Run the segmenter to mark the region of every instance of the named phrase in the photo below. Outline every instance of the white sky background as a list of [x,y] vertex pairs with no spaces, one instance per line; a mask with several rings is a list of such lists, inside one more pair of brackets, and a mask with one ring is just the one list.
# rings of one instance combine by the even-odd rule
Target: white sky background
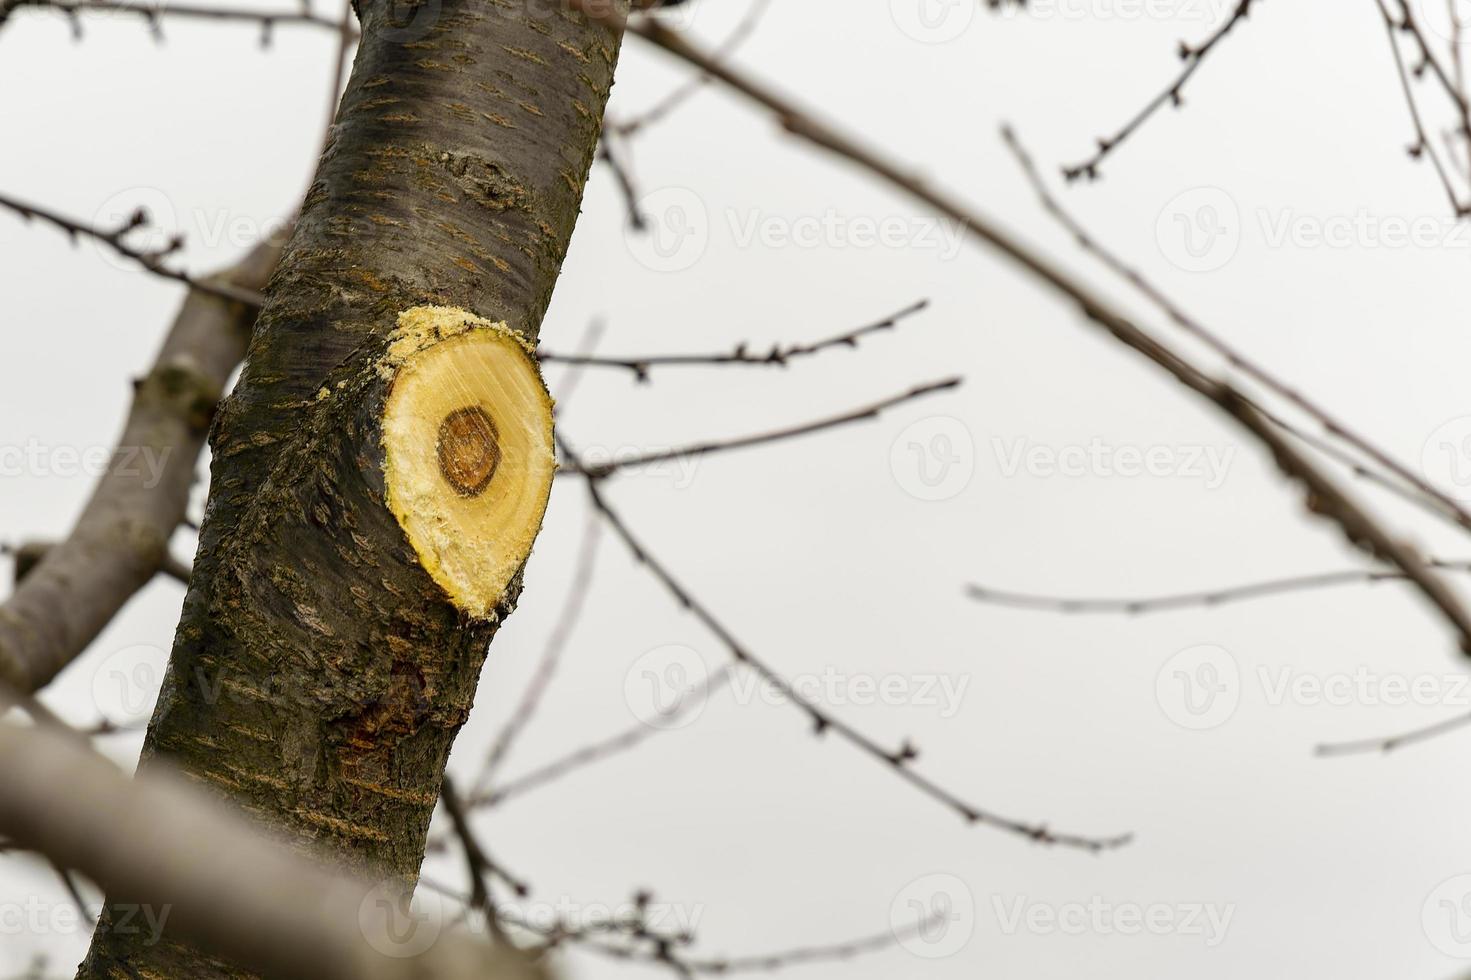
[[[963,595],[965,582],[1060,594],[1150,594],[1361,565],[1253,446],[1161,374],[986,251],[930,235],[928,217],[852,168],[810,153],[767,120],[713,90],[637,140],[634,170],[667,234],[673,201],[703,240],[662,273],[644,263],[648,247],[628,246],[615,181],[596,172],[544,332],[547,347],[572,349],[593,317],[606,319],[605,354],[725,348],[821,338],[929,297],[933,306],[896,332],[786,369],[670,370],[637,387],[622,373],[588,373],[561,419],[578,444],[647,449],[783,425],[855,407],[954,372],[962,389],[808,440],[626,475],[608,495],[654,549],[742,639],[786,673],[965,684],[957,712],[925,703],[831,709],[888,744],[917,743],[920,770],[981,807],[1088,835],[1133,831],[1135,843],[1102,856],[1046,848],[983,827],[970,827],[791,708],[718,695],[693,724],[479,818],[485,841],[534,887],[532,902],[588,916],[646,887],[697,928],[697,954],[742,956],[887,930],[910,897],[959,896],[952,930],[932,944],[921,942],[792,974],[812,978],[1449,976],[1471,964],[1471,916],[1441,904],[1467,890],[1446,879],[1471,871],[1470,731],[1384,758],[1314,759],[1314,743],[1389,733],[1471,710],[1449,634],[1399,585],[1351,588],[1143,618],[1067,617],[983,607]],[[1412,135],[1381,24],[1372,2],[1265,3],[1209,60],[1185,95],[1105,165],[1106,180],[1064,191],[1080,218],[1200,317],[1430,476],[1464,492],[1440,450],[1445,424],[1471,413],[1471,335],[1464,329],[1471,228],[1451,229],[1436,181],[1404,154]],[[61,17],[19,10],[0,35],[0,189],[84,217],[140,203],[172,213],[190,269],[232,260],[307,184],[326,108],[333,40],[324,33],[283,27],[261,52],[254,29],[168,21],[159,47],[135,19],[91,18],[75,46]],[[998,16],[942,3],[944,44],[910,36],[914,0],[778,1],[737,59],[977,204],[1145,313],[1046,220],[996,135],[1003,119],[1017,125],[1048,174],[1084,155],[1177,71],[1179,38],[1204,39],[1227,6],[1222,0],[1057,0],[1031,15]],[[0,359],[0,446],[106,447],[182,295],[175,287],[0,214],[6,354]],[[504,773],[517,774],[635,720],[629,697],[652,650],[685,645],[714,669],[724,650],[609,538],[561,674]],[[519,608],[493,645],[478,704],[451,769],[468,778],[520,693],[566,596],[585,512],[580,484],[559,482]],[[158,580],[44,699],[79,722],[95,720],[94,681],[120,650],[169,646],[182,590]],[[83,954],[87,937],[58,925],[14,928],[16,909],[66,901],[44,866],[9,857],[0,865],[0,969],[19,970],[37,950],[62,974]],[[1222,482],[1196,473],[1079,476],[1006,465],[1019,444],[1051,453],[1068,447],[1168,447],[1230,454]],[[27,468],[4,476],[0,538],[65,534],[92,478]],[[1186,729],[1169,658],[1199,644],[1220,645],[1240,668],[1239,707],[1205,731]],[[1302,677],[1418,680],[1439,704],[1387,705],[1352,692],[1347,704],[1275,694]],[[625,119],[656,100],[685,72],[631,39],[610,112]],[[1211,272],[1187,272],[1174,216],[1226,199],[1239,213]],[[920,500],[910,442],[944,431],[973,474],[963,490],[942,501]],[[1162,906],[1168,935],[1040,926],[1073,905]],[[812,219],[900,222],[903,247],[869,245],[832,221],[815,245],[742,235],[754,220],[769,231],[810,227]],[[1437,554],[1471,554],[1471,546],[1385,496],[1372,498],[1410,537]],[[745,12],[738,0],[700,0],[692,28],[710,42],[723,37]],[[1361,218],[1346,241],[1317,246],[1273,234]],[[1386,245],[1385,230],[1417,218],[1443,222],[1433,244]],[[575,956],[568,976],[655,976],[653,970]],[[426,874],[462,884],[458,854],[430,860]],[[1223,937],[1192,905],[1231,915]],[[131,766],[139,737],[105,744]]]

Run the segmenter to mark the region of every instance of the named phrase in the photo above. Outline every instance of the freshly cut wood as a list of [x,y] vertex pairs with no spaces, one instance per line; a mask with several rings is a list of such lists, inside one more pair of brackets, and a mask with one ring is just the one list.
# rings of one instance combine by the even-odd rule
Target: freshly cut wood
[[508,327],[451,307],[418,307],[400,314],[398,330],[384,366],[393,373],[382,424],[387,502],[424,567],[458,609],[473,618],[489,617],[528,555],[544,515],[555,470],[552,430],[552,405],[531,352]]

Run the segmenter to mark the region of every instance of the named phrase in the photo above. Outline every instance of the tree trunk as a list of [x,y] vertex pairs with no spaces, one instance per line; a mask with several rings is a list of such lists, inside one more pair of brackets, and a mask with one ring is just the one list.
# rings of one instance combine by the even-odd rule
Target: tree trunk
[[[194,571],[162,693],[145,742],[142,766],[174,765],[321,859],[413,887],[453,737],[468,715],[488,643],[520,592],[520,570],[541,519],[551,478],[550,407],[531,353],[572,232],[615,66],[619,38],[580,15],[537,0],[426,0],[402,19],[388,0],[362,0],[362,44],[331,136],[254,332],[242,378],[214,422],[211,490]],[[242,977],[244,971],[167,937],[155,944],[108,911],[79,976]]]

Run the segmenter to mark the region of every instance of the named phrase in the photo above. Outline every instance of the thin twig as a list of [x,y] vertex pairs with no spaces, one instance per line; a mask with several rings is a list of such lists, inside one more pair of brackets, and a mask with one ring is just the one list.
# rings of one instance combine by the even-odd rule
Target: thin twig
[[1101,295],[968,204],[933,187],[898,162],[861,145],[853,137],[806,112],[764,82],[719,62],[678,34],[652,22],[629,23],[626,17],[589,0],[568,0],[573,6],[594,20],[633,32],[678,58],[705,70],[732,90],[776,116],[788,132],[855,165],[936,212],[957,221],[974,242],[990,246],[1051,289],[1074,302],[1088,320],[1213,404],[1270,450],[1281,471],[1304,484],[1309,509],[1335,522],[1353,544],[1403,569],[1456,632],[1463,652],[1471,656],[1471,619],[1458,598],[1426,568],[1415,550],[1400,541],[1306,458],[1233,386],[1210,377],[1179,353],[1140,329]]
[[1428,135],[1417,103],[1409,74],[1400,51],[1397,35],[1397,26],[1383,0],[1374,0],[1383,20],[1401,88],[1406,101],[1417,140],[1409,149],[1409,155],[1414,159],[1429,158],[1448,199],[1453,213],[1459,217],[1466,214],[1466,205],[1462,203],[1447,170]]
[[630,169],[614,146],[615,141],[620,138],[614,130],[605,130],[598,145],[597,158],[608,165],[613,174],[624,203],[629,227],[633,231],[642,232],[647,229],[648,223],[639,206],[639,196],[636,184]]
[[1340,743],[1327,743],[1318,745],[1314,753],[1321,757],[1333,757],[1353,754],[1384,753],[1430,740],[1442,735],[1456,731],[1471,725],[1471,714],[1465,714],[1424,727],[1390,736]]
[[957,377],[917,386],[900,394],[845,413],[794,426],[723,440],[713,440],[591,464],[574,461],[560,466],[557,472],[588,477],[594,480],[605,478],[614,472],[671,460],[689,458],[787,440],[878,417],[888,409],[924,396],[957,387],[963,380]]
[[1201,45],[1193,46],[1182,40],[1179,44],[1178,53],[1185,66],[1170,85],[1152,99],[1114,135],[1097,139],[1098,148],[1092,157],[1077,164],[1063,167],[1063,174],[1069,182],[1082,178],[1095,181],[1099,175],[1098,170],[1103,161],[1137,131],[1157,112],[1167,104],[1178,109],[1183,104],[1182,91],[1213,49],[1230,34],[1239,22],[1247,18],[1255,0],[1239,0],[1226,20]]
[[641,721],[616,734],[586,745],[536,769],[470,799],[471,807],[493,807],[601,761],[634,749],[653,737],[678,728],[678,722],[690,712],[704,705],[712,695],[722,689],[734,678],[734,664],[726,664],[680,695],[673,705],[658,712],[657,726]]
[[493,861],[480,843],[470,824],[466,807],[451,777],[446,773],[441,785],[441,799],[450,818],[453,829],[461,844],[465,856],[472,887],[472,905],[483,914],[488,928],[499,942],[509,945],[509,940],[502,927],[490,889],[490,882],[495,877],[506,882],[519,897],[529,893],[529,887]]
[[572,582],[554,627],[547,640],[535,672],[511,716],[493,742],[484,764],[473,786],[472,795],[483,795],[492,783],[512,746],[529,723],[554,676],[569,639],[584,609],[595,569],[603,522],[597,513],[590,512],[586,519]]
[[[1407,575],[1401,570],[1342,570],[1330,572],[1288,577],[1217,589],[1133,598],[1082,598],[1023,593],[973,584],[967,586],[967,596],[979,602],[1022,609],[1071,614],[1120,614],[1135,615],[1216,606],[1266,597],[1354,584],[1370,584],[1386,581],[1407,581]],[[1432,559],[1425,563],[1430,567],[1446,571],[1471,572],[1471,561],[1448,561]]]
[[[907,739],[895,750],[886,749],[853,726],[832,715],[792,687],[781,674],[745,647],[704,603],[700,602],[662,563],[655,558],[604,498],[597,477],[586,480],[591,501],[634,555],[685,609],[689,610],[724,645],[735,662],[750,668],[808,717],[817,736],[831,732],[865,754],[886,765],[901,778],[973,824],[983,824],[1026,837],[1039,843],[1080,848],[1095,852],[1125,845],[1131,838],[1130,834],[1101,838],[1054,832],[1045,825],[1027,823],[978,808],[915,771],[913,765],[919,750]],[[562,452],[577,465],[578,455],[565,438],[557,436]]]
[[[685,81],[648,109],[625,121],[609,123],[607,127],[625,139],[633,137],[646,128],[663,120],[710,83],[711,77],[704,72]],[[714,55],[724,61],[739,49],[754,32],[770,6],[770,0],[754,0],[743,19],[718,47]]]
[[631,372],[639,382],[647,382],[651,368],[660,367],[683,366],[787,366],[792,360],[813,355],[838,347],[856,348],[862,338],[874,333],[893,329],[902,321],[925,310],[929,304],[929,300],[921,300],[881,320],[811,343],[776,344],[766,351],[753,351],[748,343],[742,342],[729,351],[706,354],[663,354],[625,357],[593,356],[582,354],[565,355],[549,351],[538,351],[538,358],[544,362],[622,369]]
[[305,26],[338,31],[339,23],[315,13],[305,6],[298,10],[255,11],[246,8],[212,7],[167,2],[137,3],[127,0],[0,0],[0,24],[13,11],[23,9],[49,9],[64,14],[71,23],[74,37],[81,38],[80,14],[95,13],[136,16],[144,20],[154,37],[162,39],[160,19],[166,17],[224,22],[254,23],[261,28],[261,44],[269,46],[275,26]]
[[164,262],[182,247],[182,239],[176,236],[164,247],[153,249],[138,248],[128,242],[129,233],[148,225],[149,219],[145,210],[138,208],[119,226],[109,229],[96,227],[71,219],[42,207],[0,194],[0,207],[18,214],[24,221],[39,220],[60,230],[73,242],[84,237],[98,242],[152,274],[187,284],[193,289],[252,307],[262,306],[263,297],[258,291],[239,287],[219,277],[195,278],[183,270],[167,266]]
[[1071,235],[1080,248],[1097,259],[1160,309],[1171,322],[1224,358],[1228,364],[1280,396],[1315,420],[1329,434],[1349,444],[1422,494],[1435,501],[1448,517],[1464,528],[1471,529],[1471,515],[1457,501],[1393,458],[1307,396],[1231,345],[1219,334],[1205,326],[1097,240],[1066,210],[1049,190],[1031,157],[1010,127],[1003,127],[1002,135],[1046,211]]

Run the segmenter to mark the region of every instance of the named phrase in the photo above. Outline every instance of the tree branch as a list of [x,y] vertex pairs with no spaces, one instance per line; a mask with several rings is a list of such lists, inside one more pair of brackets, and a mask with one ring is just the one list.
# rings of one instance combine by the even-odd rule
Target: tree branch
[[542,974],[512,953],[453,933],[443,936],[417,957],[396,957],[383,951],[403,951],[402,936],[394,938],[387,927],[394,914],[380,884],[329,875],[297,851],[258,835],[241,819],[157,765],[149,775],[130,780],[74,737],[48,730],[0,723],[0,771],[5,772],[6,790],[0,797],[0,833],[63,866],[76,869],[110,892],[166,918],[170,930],[273,976],[305,980],[535,980]]
[[64,216],[58,213],[7,195],[0,194],[0,208],[14,212],[24,221],[38,220],[59,230],[74,243],[80,238],[89,238],[105,246],[118,255],[135,263],[151,274],[186,284],[195,290],[255,308],[264,303],[260,291],[231,281],[229,274],[197,278],[182,270],[165,265],[165,261],[183,245],[182,238],[176,236],[165,246],[155,249],[140,248],[127,242],[131,232],[149,225],[149,215],[140,207],[117,227],[109,229],[96,227]]
[[917,386],[900,394],[842,414],[790,427],[724,440],[713,440],[589,465],[578,461],[559,467],[559,473],[584,476],[595,480],[604,478],[617,471],[672,460],[772,443],[815,433],[857,422],[877,418],[885,410],[930,394],[953,389],[962,382],[958,377]]
[[662,354],[627,357],[614,357],[579,354],[566,355],[548,351],[538,351],[538,359],[548,362],[622,369],[633,373],[637,381],[647,382],[651,368],[671,366],[787,366],[792,360],[813,355],[838,347],[856,348],[862,338],[875,333],[893,329],[902,321],[925,310],[929,304],[929,300],[921,300],[881,320],[814,342],[807,343],[777,344],[764,352],[753,352],[747,343],[742,342],[728,352],[704,354]]
[[[130,597],[169,562],[168,539],[184,518],[197,461],[220,393],[243,356],[256,309],[234,301],[222,302],[217,293],[194,289],[187,296],[149,373],[136,384],[133,404],[108,466],[67,540],[52,546],[0,607],[0,678],[26,693],[40,689],[85,649]],[[253,292],[264,286],[280,255],[280,240],[260,244],[240,263],[210,280]]]
[[[602,496],[598,477],[586,480],[590,499],[634,555],[686,610],[690,611],[724,645],[735,662],[750,668],[810,718],[816,736],[831,732],[874,759],[889,766],[901,778],[973,824],[983,824],[1026,837],[1040,843],[1098,851],[1119,847],[1129,842],[1131,834],[1099,838],[1054,832],[1042,824],[1031,824],[993,813],[973,805],[915,771],[912,764],[918,757],[918,751],[908,739],[896,750],[886,749],[849,724],[837,718],[793,688],[775,669],[749,651],[712,612],[673,576],[669,569],[655,558]],[[580,467],[577,454],[568,441],[558,435],[560,449]]]
[[1183,104],[1182,91],[1210,53],[1249,13],[1256,0],[1239,0],[1227,20],[1200,45],[1193,46],[1181,40],[1178,53],[1185,66],[1170,85],[1152,99],[1118,131],[1109,137],[1101,137],[1097,140],[1098,148],[1093,156],[1077,164],[1063,167],[1063,174],[1070,182],[1083,177],[1093,181],[1099,177],[1098,169],[1104,160],[1141,128],[1155,114],[1167,104],[1178,109]]

